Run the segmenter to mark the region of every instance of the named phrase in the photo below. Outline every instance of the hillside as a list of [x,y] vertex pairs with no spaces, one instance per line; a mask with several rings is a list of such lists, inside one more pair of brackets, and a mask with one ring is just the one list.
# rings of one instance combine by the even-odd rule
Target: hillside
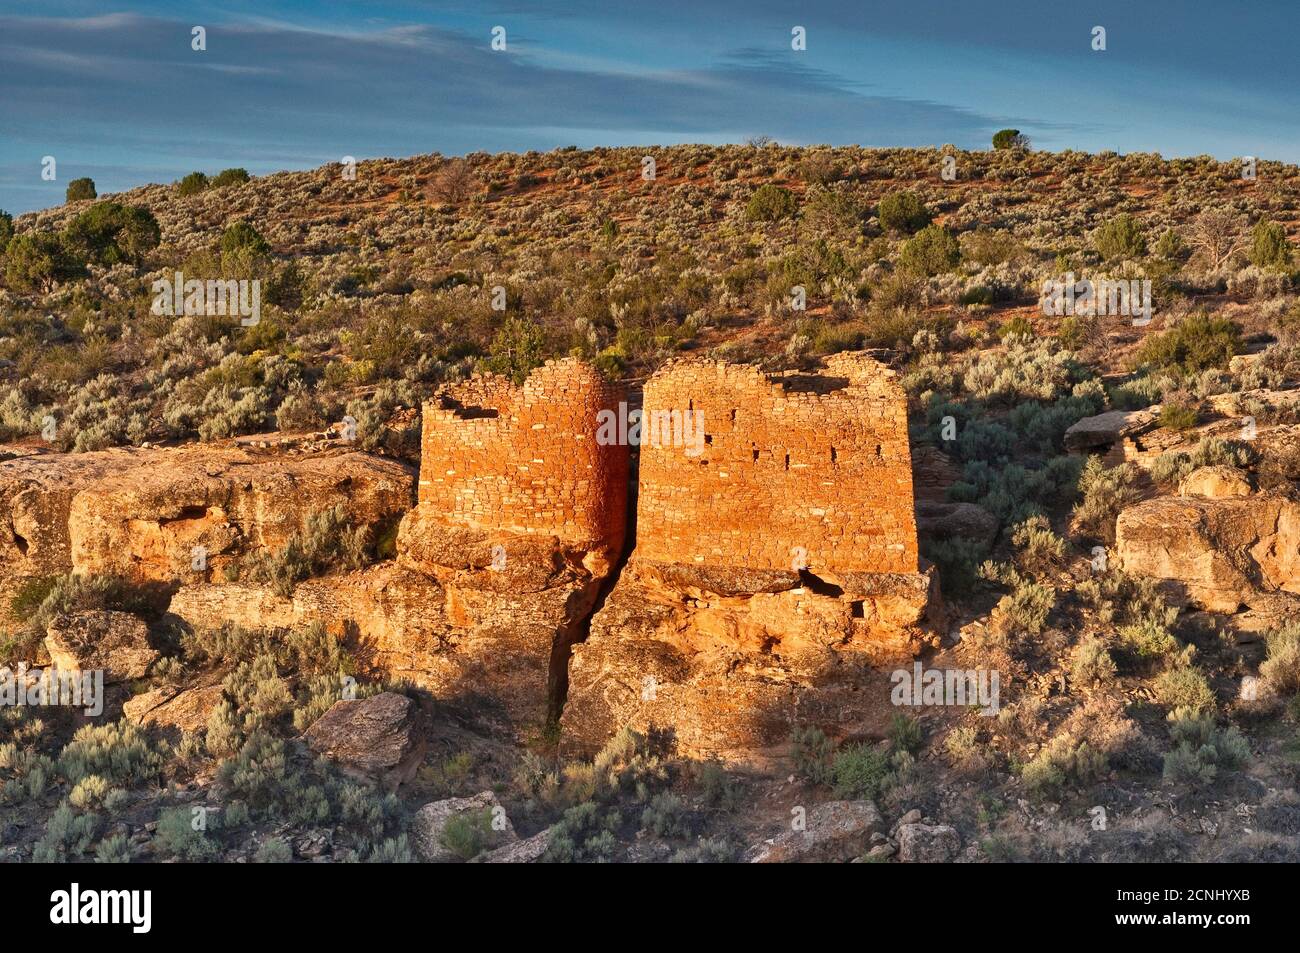
[[[14,811],[0,845],[6,859],[65,857],[576,860],[1295,860],[1300,857],[1300,260],[1300,167],[1141,155],[808,147],[751,144],[373,160],[217,184],[153,185],[15,218],[0,270],[0,665],[96,664],[109,670],[111,727],[69,711],[5,714],[0,727],[0,796]],[[640,408],[703,414],[698,456],[597,438],[596,419]],[[257,282],[258,314],[167,313],[153,285],[183,279]],[[914,665],[970,674],[979,699],[898,701]],[[1061,282],[1099,285],[1103,314],[1051,302]],[[182,830],[190,803],[212,804],[223,824],[196,838]],[[804,809],[814,838],[790,837],[790,811]]]

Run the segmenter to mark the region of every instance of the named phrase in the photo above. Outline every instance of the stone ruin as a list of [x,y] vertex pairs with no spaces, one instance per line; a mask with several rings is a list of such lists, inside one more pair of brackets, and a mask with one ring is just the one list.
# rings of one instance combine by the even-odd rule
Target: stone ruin
[[[927,638],[925,618],[933,608],[933,573],[919,571],[905,397],[892,371],[863,354],[832,357],[821,374],[769,377],[755,368],[716,362],[672,362],[646,383],[643,421],[656,435],[641,445],[636,516],[636,546],[618,583],[592,621],[589,638],[575,646],[563,723],[565,742],[588,751],[620,726],[669,729],[686,753],[729,757],[786,742],[796,720],[844,725],[864,716],[856,705],[872,662],[913,654]],[[703,437],[692,446],[667,439],[654,420],[671,421],[674,415],[703,427]]]
[[[915,652],[929,637],[925,618],[934,605],[932,573],[919,570],[905,397],[893,373],[865,355],[838,355],[818,374],[767,376],[754,368],[715,362],[672,361],[645,384],[644,436],[635,488],[629,486],[630,447],[601,430],[602,421],[625,412],[624,394],[589,365],[574,359],[548,362],[519,385],[489,374],[446,387],[424,406],[419,479],[400,464],[348,451],[275,459],[223,447],[28,456],[0,463],[0,583],[53,572],[110,571],[171,585],[170,613],[187,624],[286,628],[318,621],[350,639],[372,671],[426,686],[443,702],[463,703],[486,723],[524,734],[561,715],[566,745],[583,752],[599,747],[620,725],[670,730],[684,752],[729,757],[785,741],[794,722],[845,726],[863,715],[855,700],[873,662]],[[342,500],[376,530],[399,520],[395,558],[361,570],[305,580],[288,598],[221,572],[225,560],[276,547],[309,514]],[[184,560],[198,542],[210,553],[209,569],[197,574]]]

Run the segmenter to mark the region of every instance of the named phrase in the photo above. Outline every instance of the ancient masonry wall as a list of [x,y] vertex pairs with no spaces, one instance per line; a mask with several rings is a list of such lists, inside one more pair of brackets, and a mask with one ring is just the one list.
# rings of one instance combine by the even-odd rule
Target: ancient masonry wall
[[628,447],[598,443],[596,437],[602,409],[616,413],[624,392],[593,368],[575,359],[552,361],[534,371],[520,388],[500,376],[486,375],[448,387],[424,406],[418,502],[448,525],[514,533],[554,535],[566,544],[615,554],[621,550],[626,522]]
[[[636,558],[687,565],[775,569],[807,568],[812,573],[916,573],[918,557],[905,395],[892,370],[863,354],[835,355],[819,375],[768,377],[754,367],[714,362],[671,362],[645,384],[645,427],[655,433],[643,437],[640,460]],[[662,423],[675,424],[674,412],[683,420],[681,441]],[[703,426],[703,435],[688,432],[691,419]]]

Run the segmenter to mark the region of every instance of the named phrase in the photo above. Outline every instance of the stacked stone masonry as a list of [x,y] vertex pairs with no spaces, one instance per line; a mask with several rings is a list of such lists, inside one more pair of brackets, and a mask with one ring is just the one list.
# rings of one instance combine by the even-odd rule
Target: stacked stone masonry
[[[637,558],[656,562],[780,570],[803,567],[814,573],[914,573],[919,568],[905,397],[892,371],[863,354],[832,357],[823,375],[770,378],[754,367],[714,362],[672,362],[646,383],[644,429],[654,432],[642,441],[638,500]],[[681,419],[703,425],[703,439],[694,445],[664,427]]]
[[590,366],[573,359],[548,362],[518,387],[500,376],[486,375],[448,388],[424,406],[419,504],[446,524],[490,531],[553,536],[574,548],[601,549],[615,555],[622,549],[629,454],[625,446],[599,444],[596,438],[601,410],[617,411],[623,392]]

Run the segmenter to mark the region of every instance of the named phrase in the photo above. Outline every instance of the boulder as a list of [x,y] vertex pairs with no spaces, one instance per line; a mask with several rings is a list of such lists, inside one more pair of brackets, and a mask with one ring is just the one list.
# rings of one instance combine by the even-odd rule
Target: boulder
[[103,670],[106,683],[116,683],[144,677],[150,666],[159,658],[159,653],[149,644],[148,629],[143,621],[130,613],[99,610],[76,612],[55,617],[49,624],[44,644],[54,667],[66,670]]
[[883,819],[871,801],[830,801],[808,810],[805,830],[789,829],[751,848],[745,855],[746,861],[752,863],[826,862],[844,862],[861,855],[872,835],[881,829]]
[[918,501],[916,508],[918,534],[933,540],[939,540],[960,537],[987,544],[992,543],[999,529],[997,518],[977,504],[964,502],[945,502],[941,503]]
[[1144,501],[1122,511],[1116,525],[1116,546],[1121,565],[1126,571],[1159,579],[1168,596],[1178,605],[1189,605],[1215,612],[1234,612],[1272,592],[1300,593],[1300,496],[1294,488],[1280,488],[1256,495],[1238,498],[1164,497]]
[[1235,467],[1224,465],[1201,466],[1182,480],[1179,491],[1181,496],[1198,496],[1215,499],[1246,497],[1251,495],[1252,489],[1250,481],[1246,474]]
[[961,837],[954,827],[946,825],[928,825],[920,823],[901,824],[897,833],[899,862],[907,863],[945,863],[953,861],[961,852]]
[[479,862],[488,863],[535,863],[540,861],[548,849],[556,829],[552,827],[545,829],[529,838],[518,840],[480,855]]
[[1076,452],[1105,447],[1154,429],[1157,424],[1159,407],[1133,411],[1115,410],[1079,420],[1067,429],[1064,436],[1064,445],[1067,451]]
[[493,791],[486,791],[470,797],[447,799],[426,804],[417,811],[408,827],[408,836],[418,856],[426,862],[435,863],[453,862],[460,859],[442,843],[442,835],[452,817],[468,813],[483,814],[483,822],[492,832],[491,839],[501,846],[487,845],[492,849],[488,856],[518,841],[518,836]]
[[409,697],[389,692],[385,692],[363,699],[338,701],[305,732],[304,739],[312,750],[333,760],[345,771],[383,781],[393,787],[410,777],[423,755],[423,745],[418,736],[416,705]]
[[123,716],[137,724],[177,729],[184,732],[193,732],[205,727],[212,711],[224,697],[224,690],[220,684],[183,689],[165,688],[156,689],[134,696],[123,704]]

